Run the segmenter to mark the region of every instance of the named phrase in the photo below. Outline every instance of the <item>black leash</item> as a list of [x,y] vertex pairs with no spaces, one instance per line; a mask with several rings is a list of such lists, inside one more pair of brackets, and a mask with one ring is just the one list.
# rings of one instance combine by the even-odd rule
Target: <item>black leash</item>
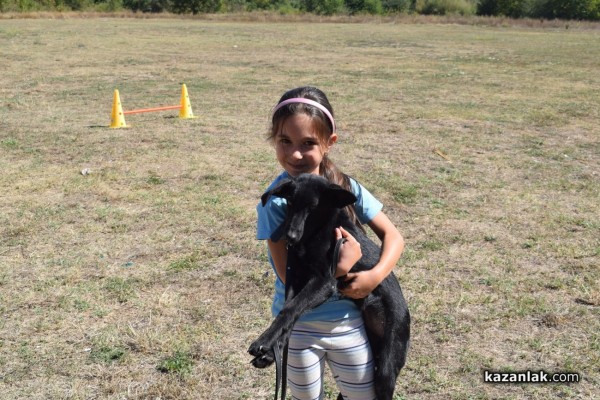
[[[279,351],[280,347],[280,343],[281,342],[277,341],[273,349],[275,359],[276,369],[276,388],[275,393],[274,400],[278,399],[279,388],[280,386],[280,381],[282,381],[282,371],[283,365],[281,355]],[[286,389],[284,384],[284,386],[282,389],[282,398],[284,398]]]
[[[272,349],[274,354],[276,369],[276,388],[274,398],[274,400],[278,400],[279,389],[281,383],[281,400],[285,400],[285,398],[287,387],[287,371],[288,349],[288,342],[282,347],[282,343],[278,340]],[[335,276],[340,255],[341,247],[348,239],[342,238],[336,241],[331,264],[330,265],[330,270],[333,277]],[[288,293],[288,289],[287,285],[290,269],[288,268],[286,272],[286,294]],[[280,348],[282,351],[280,354]]]

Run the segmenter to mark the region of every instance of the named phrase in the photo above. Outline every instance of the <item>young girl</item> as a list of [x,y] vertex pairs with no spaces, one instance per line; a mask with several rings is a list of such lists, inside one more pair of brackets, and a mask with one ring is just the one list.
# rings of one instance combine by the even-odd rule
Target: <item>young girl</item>
[[[320,175],[354,193],[357,197],[357,202],[346,210],[352,219],[361,224],[368,224],[382,242],[382,253],[378,264],[372,270],[355,273],[347,273],[361,257],[360,244],[345,230],[340,227],[331,234],[337,239],[344,237],[348,240],[341,249],[336,276],[347,275],[347,280],[351,281],[347,288],[318,307],[303,315],[294,326],[289,343],[288,362],[288,384],[294,399],[321,399],[323,395],[323,378],[325,361],[329,365],[343,398],[354,400],[371,400],[375,398],[373,383],[373,364],[371,352],[360,311],[351,299],[365,298],[392,271],[403,250],[404,244],[401,234],[382,211],[383,205],[360,184],[337,169],[327,155],[338,139],[332,106],[323,92],[313,87],[301,87],[286,92],[273,110],[272,123],[269,139],[274,144],[277,159],[284,170],[271,184],[269,189],[283,179],[305,173]],[[272,312],[275,317],[284,305],[287,250],[282,233],[286,210],[286,199],[271,197],[265,206],[258,205],[257,239],[267,241],[269,260],[277,275]]]

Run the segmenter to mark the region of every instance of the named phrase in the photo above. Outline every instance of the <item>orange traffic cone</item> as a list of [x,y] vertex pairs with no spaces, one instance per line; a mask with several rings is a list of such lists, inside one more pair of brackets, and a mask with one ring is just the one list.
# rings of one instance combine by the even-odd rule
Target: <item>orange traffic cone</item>
[[127,127],[125,120],[123,111],[120,99],[119,92],[116,88],[114,91],[113,102],[111,117],[111,121],[110,128],[122,128]]
[[179,118],[181,119],[185,119],[196,118],[193,114],[192,108],[191,105],[188,94],[187,88],[185,84],[182,85],[181,96],[181,106],[179,114]]

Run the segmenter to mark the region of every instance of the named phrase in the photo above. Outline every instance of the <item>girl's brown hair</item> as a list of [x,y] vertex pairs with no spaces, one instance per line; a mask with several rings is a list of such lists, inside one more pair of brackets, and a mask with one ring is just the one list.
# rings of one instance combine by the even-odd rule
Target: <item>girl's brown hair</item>
[[[326,114],[318,108],[309,104],[299,103],[290,103],[276,110],[272,115],[271,128],[267,138],[273,142],[281,129],[284,121],[289,117],[293,115],[302,113],[311,117],[315,126],[315,130],[320,140],[321,145],[325,145],[333,133],[335,128],[332,122]],[[326,96],[320,89],[308,86],[304,86],[290,90],[283,94],[278,104],[286,100],[294,98],[306,98],[317,102],[328,110],[333,117],[334,115],[333,109]],[[345,189],[352,192],[352,188],[349,176],[345,174],[334,165],[327,153],[325,153],[319,167],[320,175],[326,178],[328,181],[339,185]],[[353,204],[346,207],[346,211],[356,225],[360,226]]]

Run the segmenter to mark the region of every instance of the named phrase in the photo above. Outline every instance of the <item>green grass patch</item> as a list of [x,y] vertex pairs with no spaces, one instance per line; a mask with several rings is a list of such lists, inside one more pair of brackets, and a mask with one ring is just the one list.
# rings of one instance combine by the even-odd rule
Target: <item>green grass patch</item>
[[170,374],[175,374],[180,376],[184,376],[191,373],[194,363],[192,358],[190,354],[186,352],[180,351],[176,351],[170,356],[166,357],[162,359],[156,368],[159,372]]
[[107,279],[102,288],[112,297],[116,298],[119,302],[123,303],[128,301],[132,299],[136,296],[136,291],[135,286],[137,281],[135,279],[118,277],[113,277]]
[[102,346],[101,347],[92,349],[90,353],[90,357],[93,361],[98,362],[110,364],[111,363],[118,362],[123,360],[127,354],[126,350],[120,347]]

